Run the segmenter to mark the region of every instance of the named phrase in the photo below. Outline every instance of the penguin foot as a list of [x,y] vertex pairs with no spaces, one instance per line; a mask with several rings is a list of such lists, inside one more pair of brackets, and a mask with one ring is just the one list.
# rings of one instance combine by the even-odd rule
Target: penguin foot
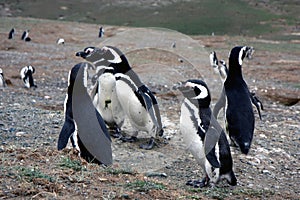
[[202,188],[208,186],[209,181],[208,177],[205,177],[201,180],[191,180],[187,181],[186,185],[191,186],[193,186],[195,188]]
[[112,137],[117,138],[121,138],[122,137],[120,128],[119,127],[115,127],[115,129],[113,133],[112,134],[111,133]]
[[136,142],[137,141],[137,137],[133,136],[127,137],[121,136],[120,139],[124,142],[131,142],[129,143]]
[[147,144],[142,144],[141,143],[140,148],[147,150],[149,150],[153,149],[154,146],[157,146],[157,144],[154,138],[151,138]]

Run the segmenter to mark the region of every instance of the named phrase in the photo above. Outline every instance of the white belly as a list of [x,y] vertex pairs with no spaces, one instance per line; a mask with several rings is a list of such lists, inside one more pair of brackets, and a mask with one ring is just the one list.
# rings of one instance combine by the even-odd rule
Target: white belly
[[153,131],[154,126],[150,116],[149,117],[149,113],[146,110],[141,104],[136,96],[132,90],[132,88],[122,80],[118,80],[116,83],[116,90],[117,96],[122,107],[132,126],[138,130],[147,131],[148,133]]

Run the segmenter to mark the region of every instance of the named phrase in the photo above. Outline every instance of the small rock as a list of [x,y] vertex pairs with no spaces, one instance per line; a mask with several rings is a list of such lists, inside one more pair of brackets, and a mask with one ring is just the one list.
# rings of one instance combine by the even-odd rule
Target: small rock
[[23,136],[27,133],[25,132],[19,131],[21,132],[17,132],[16,135],[18,137],[19,137]]

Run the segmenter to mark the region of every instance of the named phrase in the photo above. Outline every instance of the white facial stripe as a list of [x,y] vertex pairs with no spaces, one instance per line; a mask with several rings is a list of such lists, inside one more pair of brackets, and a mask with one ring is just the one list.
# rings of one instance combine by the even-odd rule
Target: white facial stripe
[[208,95],[208,90],[204,86],[190,82],[188,82],[184,85],[190,87],[196,87],[200,89],[201,91],[201,93],[197,96],[191,99],[203,99],[207,97]]
[[108,50],[113,54],[114,58],[113,60],[108,60],[109,62],[114,63],[121,63],[122,61],[120,57],[116,51],[111,48],[107,47],[103,47],[104,50]]
[[84,87],[87,87],[88,71],[87,73],[88,65],[86,64],[85,68],[84,66],[84,70],[83,79]]
[[239,55],[238,61],[241,66],[242,66],[243,61],[242,58],[243,55],[246,50],[247,47],[245,46],[240,50]]
[[92,63],[95,65],[100,62],[104,61],[106,59],[102,58]]
[[84,52],[89,54],[94,51],[94,48],[88,48],[85,50],[86,51]]

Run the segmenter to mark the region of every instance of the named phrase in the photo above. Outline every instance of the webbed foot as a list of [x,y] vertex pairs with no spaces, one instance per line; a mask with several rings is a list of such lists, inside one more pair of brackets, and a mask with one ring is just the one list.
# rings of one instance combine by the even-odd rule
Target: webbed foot
[[140,148],[147,150],[149,150],[153,149],[153,147],[157,145],[157,144],[154,138],[151,138],[148,143],[144,144],[142,144],[141,143]]
[[206,187],[208,185],[209,179],[206,177],[201,180],[191,180],[187,181],[186,185],[191,186],[193,186],[195,188],[199,188]]
[[121,136],[120,139],[124,142],[131,142],[129,143],[136,142],[137,141],[137,137],[133,136],[127,137]]

